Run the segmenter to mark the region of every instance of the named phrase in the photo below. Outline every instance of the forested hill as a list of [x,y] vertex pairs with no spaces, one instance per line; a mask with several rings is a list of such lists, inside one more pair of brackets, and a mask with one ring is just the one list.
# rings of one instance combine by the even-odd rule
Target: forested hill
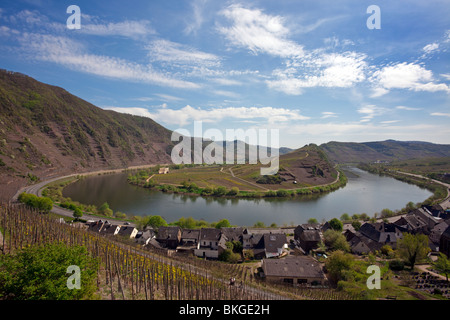
[[450,145],[435,144],[426,142],[414,141],[404,141],[386,140],[387,141],[357,143],[349,142],[329,142],[320,146],[327,154],[329,159],[337,163],[352,163],[382,161],[389,161],[426,158],[441,157],[450,157]]
[[154,163],[170,163],[170,154],[173,144],[170,139],[171,132],[149,118],[134,116],[101,109],[73,95],[61,88],[45,84],[25,75],[0,69],[0,197],[4,199],[16,191],[17,187],[23,185],[30,180],[68,173],[88,171]]

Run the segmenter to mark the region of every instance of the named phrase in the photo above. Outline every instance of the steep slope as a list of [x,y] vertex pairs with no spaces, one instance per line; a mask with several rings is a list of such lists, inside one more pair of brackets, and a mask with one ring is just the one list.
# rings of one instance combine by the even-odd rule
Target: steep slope
[[338,163],[352,163],[382,161],[389,161],[438,157],[450,157],[450,145],[445,145],[416,141],[405,141],[385,140],[387,141],[358,143],[346,142],[329,142],[320,146],[327,154],[331,161]]
[[171,132],[149,118],[134,116],[101,109],[69,93],[64,89],[39,82],[23,74],[0,70],[0,198],[8,199],[18,188],[31,180],[68,173],[91,171],[95,169],[106,169],[137,165],[170,162],[170,154],[173,144],[170,140]]

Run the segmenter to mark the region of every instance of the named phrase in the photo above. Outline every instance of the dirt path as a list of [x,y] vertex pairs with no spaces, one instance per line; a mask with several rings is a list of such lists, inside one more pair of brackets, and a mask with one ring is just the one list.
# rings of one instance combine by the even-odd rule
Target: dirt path
[[444,276],[429,270],[427,268],[431,267],[431,265],[427,264],[425,265],[415,265],[417,266],[415,267],[423,272],[427,272],[434,276],[435,276],[442,280],[446,280],[446,277]]

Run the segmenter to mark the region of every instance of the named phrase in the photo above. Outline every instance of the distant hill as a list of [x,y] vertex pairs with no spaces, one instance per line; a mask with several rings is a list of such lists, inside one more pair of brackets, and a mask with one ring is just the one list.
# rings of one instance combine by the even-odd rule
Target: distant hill
[[41,178],[69,173],[147,164],[170,163],[170,154],[173,144],[170,138],[172,132],[150,119],[101,109],[73,95],[61,88],[42,83],[25,75],[0,69],[0,198],[7,198],[20,186],[37,177]]
[[339,163],[356,163],[363,162],[388,161],[415,159],[439,157],[450,157],[450,145],[444,145],[418,141],[406,141],[386,140],[387,141],[357,143],[349,142],[330,142],[320,145],[320,148],[326,152],[330,160]]

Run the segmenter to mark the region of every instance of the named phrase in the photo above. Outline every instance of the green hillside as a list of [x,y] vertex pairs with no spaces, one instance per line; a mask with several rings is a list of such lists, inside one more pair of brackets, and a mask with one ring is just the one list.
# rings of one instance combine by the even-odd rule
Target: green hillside
[[429,158],[450,157],[450,145],[445,145],[416,141],[405,141],[385,140],[387,141],[358,143],[348,142],[330,142],[320,145],[320,148],[325,151],[330,159],[337,163],[354,163],[365,162],[388,161]]
[[23,74],[0,70],[0,187],[2,196],[13,194],[18,187],[28,182],[49,176],[68,173],[88,171],[99,168],[105,169],[136,165],[169,162],[172,144],[170,140],[171,132],[149,118],[134,116],[101,109],[71,94],[64,89],[39,82]]

